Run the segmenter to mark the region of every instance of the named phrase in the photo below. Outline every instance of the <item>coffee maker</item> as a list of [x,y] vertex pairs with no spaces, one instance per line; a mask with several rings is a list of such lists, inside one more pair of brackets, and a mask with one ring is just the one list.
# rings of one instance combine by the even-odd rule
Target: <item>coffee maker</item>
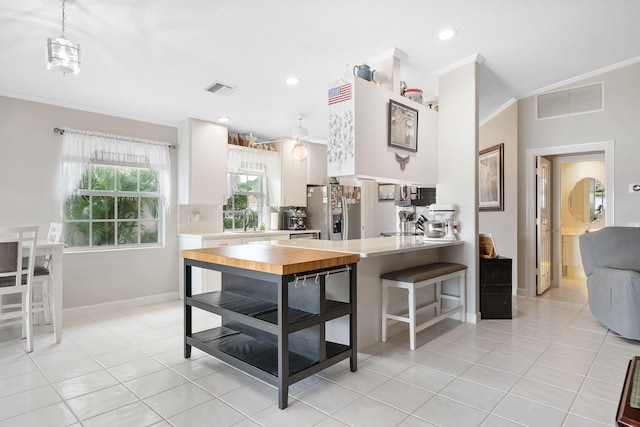
[[283,229],[296,230],[305,230],[306,228],[305,222],[306,216],[306,209],[297,207],[293,207],[283,213]]

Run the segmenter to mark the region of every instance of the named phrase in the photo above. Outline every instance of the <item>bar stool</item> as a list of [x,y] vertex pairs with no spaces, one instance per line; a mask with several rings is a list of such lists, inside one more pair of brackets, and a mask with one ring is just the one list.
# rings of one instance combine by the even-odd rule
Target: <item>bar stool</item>
[[[387,342],[387,325],[397,322],[409,323],[410,349],[415,350],[416,333],[461,311],[462,322],[465,322],[466,273],[467,266],[461,264],[444,262],[439,262],[381,274],[382,284],[382,342]],[[407,289],[408,293],[408,312],[396,314],[388,313],[389,295],[389,288]],[[416,290],[431,285],[436,285],[435,301],[419,307],[416,304]],[[446,280],[459,277],[459,295],[446,294],[442,292],[442,283]],[[416,316],[420,313],[435,307],[435,317],[419,324],[416,323]],[[460,303],[454,308],[442,312],[442,299],[454,300]]]

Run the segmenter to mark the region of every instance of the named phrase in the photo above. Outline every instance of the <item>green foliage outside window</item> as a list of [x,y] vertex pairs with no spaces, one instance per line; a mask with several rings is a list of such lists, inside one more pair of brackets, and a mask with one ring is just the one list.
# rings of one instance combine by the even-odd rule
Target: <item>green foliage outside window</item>
[[[247,230],[257,229],[260,224],[260,215],[263,197],[262,191],[263,187],[263,177],[258,175],[229,173],[228,177],[233,194],[228,200],[226,205],[223,206],[223,225],[225,230],[243,230],[245,219],[248,221]],[[252,215],[246,210],[251,209]]]
[[66,201],[64,212],[65,243],[69,247],[91,247],[130,246],[160,243],[160,197],[158,190],[156,174],[152,170],[130,167],[90,164],[83,175],[77,194]]

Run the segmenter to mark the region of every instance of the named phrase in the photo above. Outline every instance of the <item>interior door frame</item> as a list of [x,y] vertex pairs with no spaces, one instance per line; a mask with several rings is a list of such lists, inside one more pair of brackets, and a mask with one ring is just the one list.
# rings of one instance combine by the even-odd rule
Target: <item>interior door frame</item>
[[614,226],[614,190],[615,186],[614,177],[614,156],[615,140],[608,141],[551,147],[525,149],[525,156],[525,229],[524,233],[525,245],[525,261],[524,265],[525,275],[525,288],[518,287],[518,295],[536,297],[536,196],[536,157],[541,156],[576,155],[597,152],[604,152],[607,188],[612,189],[607,194],[605,209],[607,213],[605,220],[605,226]]

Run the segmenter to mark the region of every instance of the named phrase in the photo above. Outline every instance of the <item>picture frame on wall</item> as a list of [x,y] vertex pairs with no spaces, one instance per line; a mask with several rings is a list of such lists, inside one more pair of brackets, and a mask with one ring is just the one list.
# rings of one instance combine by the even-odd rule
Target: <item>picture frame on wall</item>
[[504,143],[502,143],[480,151],[478,160],[479,188],[479,211],[504,211]]
[[384,184],[380,183],[379,185],[378,183],[378,200],[381,201],[391,201],[395,200],[395,185],[393,184]]
[[407,106],[391,99],[390,98],[389,103],[388,145],[389,146],[408,151],[417,152],[418,127],[418,110]]

